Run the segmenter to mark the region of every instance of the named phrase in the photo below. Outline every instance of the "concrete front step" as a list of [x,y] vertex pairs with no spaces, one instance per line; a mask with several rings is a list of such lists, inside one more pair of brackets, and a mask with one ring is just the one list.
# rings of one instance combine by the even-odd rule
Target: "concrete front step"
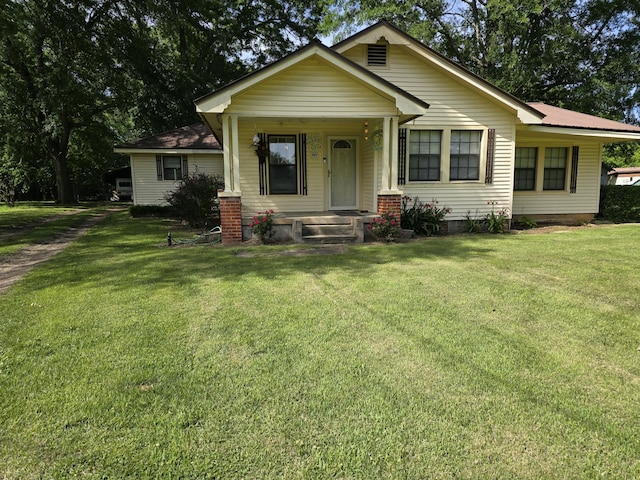
[[358,243],[358,237],[355,235],[312,235],[310,236],[303,236],[302,239],[304,243],[323,244],[345,244]]
[[362,217],[319,216],[315,217],[301,217],[293,219],[292,228],[293,238],[295,243],[314,243],[329,244],[362,243],[364,240],[364,226]]
[[302,233],[303,237],[323,235],[338,236],[351,236],[355,235],[354,228],[352,224],[303,224]]

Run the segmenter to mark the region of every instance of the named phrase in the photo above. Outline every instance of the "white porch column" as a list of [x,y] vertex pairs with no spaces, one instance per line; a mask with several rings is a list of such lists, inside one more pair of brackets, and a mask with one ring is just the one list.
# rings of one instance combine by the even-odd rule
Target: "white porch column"
[[390,122],[390,145],[389,143],[390,153],[389,151],[391,169],[390,174],[391,175],[390,182],[390,189],[393,191],[398,191],[398,121],[398,117],[391,117]]
[[230,141],[231,135],[228,115],[223,115],[222,118],[223,148],[224,176],[224,192],[232,192],[233,190],[231,170],[231,161],[232,163],[231,154]]
[[385,192],[390,189],[390,161],[389,150],[390,128],[390,117],[384,117],[383,120],[382,157],[382,172],[381,170],[382,178],[381,191]]
[[239,153],[239,145],[238,122],[238,117],[235,115],[231,116],[232,144],[232,191],[240,194],[240,176]]

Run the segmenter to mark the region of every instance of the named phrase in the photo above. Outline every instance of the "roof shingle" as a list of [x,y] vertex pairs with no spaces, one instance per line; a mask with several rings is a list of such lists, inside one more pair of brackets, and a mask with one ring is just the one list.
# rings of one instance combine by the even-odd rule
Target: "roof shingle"
[[170,131],[147,137],[130,141],[116,146],[117,149],[200,149],[221,150],[221,146],[205,124],[201,123],[178,128]]
[[640,133],[640,127],[577,112],[549,105],[539,102],[530,102],[529,105],[545,115],[542,121],[542,125],[570,128],[601,130],[610,131]]

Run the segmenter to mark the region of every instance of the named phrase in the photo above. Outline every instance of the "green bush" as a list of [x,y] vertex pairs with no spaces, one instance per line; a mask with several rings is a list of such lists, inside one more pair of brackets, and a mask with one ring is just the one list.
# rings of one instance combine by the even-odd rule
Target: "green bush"
[[600,208],[598,217],[615,222],[640,222],[640,187],[634,186],[610,185],[601,186]]
[[412,230],[417,234],[423,234],[429,236],[439,233],[442,224],[446,215],[452,212],[450,208],[438,206],[438,201],[433,198],[432,203],[423,204],[417,196],[415,199],[407,196],[402,198],[401,215],[401,223],[402,228]]
[[166,202],[172,207],[177,217],[188,222],[191,227],[199,227],[219,225],[219,207],[217,197],[218,189],[224,188],[224,183],[222,179],[215,175],[209,175],[199,172],[197,172],[184,177],[181,181],[178,187],[173,191],[166,194],[165,197]]

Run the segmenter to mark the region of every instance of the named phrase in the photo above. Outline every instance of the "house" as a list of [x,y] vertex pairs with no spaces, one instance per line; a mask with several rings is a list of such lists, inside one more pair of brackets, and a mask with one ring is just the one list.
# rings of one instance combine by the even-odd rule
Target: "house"
[[135,205],[157,205],[166,203],[164,196],[178,185],[183,176],[190,172],[200,172],[212,175],[223,175],[223,154],[219,143],[204,124],[195,124],[148,137],[127,142],[114,147],[115,152],[128,155],[130,159],[132,198]]
[[[542,221],[588,222],[598,212],[602,145],[606,143],[640,140],[640,128],[539,103],[523,102],[449,60],[385,21],[373,25],[330,48],[315,41],[295,52],[195,101],[196,110],[220,144],[225,188],[220,194],[223,242],[240,241],[250,235],[249,223],[255,212],[274,209],[282,233],[298,242],[306,234],[313,236],[313,223],[335,224],[348,218],[358,239],[363,225],[375,214],[389,211],[400,212],[403,195],[429,202],[435,199],[453,211],[447,218],[451,230],[460,227],[468,214],[482,216],[496,208],[505,209],[513,216],[526,216]],[[164,148],[139,148],[135,140],[115,150],[131,155],[135,201],[157,201],[160,191],[149,184],[168,185],[160,179]],[[178,155],[178,148],[169,148],[166,155]],[[208,151],[212,160],[221,154]]]
[[618,185],[632,185],[637,183],[640,179],[640,167],[622,167],[618,168],[614,168],[608,172],[609,178],[609,184]]

